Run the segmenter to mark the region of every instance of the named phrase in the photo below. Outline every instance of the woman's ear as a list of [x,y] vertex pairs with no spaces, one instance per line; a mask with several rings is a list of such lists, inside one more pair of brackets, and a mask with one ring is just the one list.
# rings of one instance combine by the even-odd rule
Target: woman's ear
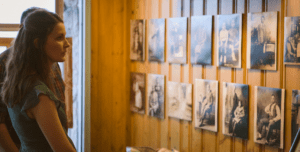
[[34,44],[37,49],[38,49],[38,45],[39,47],[38,42],[38,38],[37,38],[35,39],[34,40]]

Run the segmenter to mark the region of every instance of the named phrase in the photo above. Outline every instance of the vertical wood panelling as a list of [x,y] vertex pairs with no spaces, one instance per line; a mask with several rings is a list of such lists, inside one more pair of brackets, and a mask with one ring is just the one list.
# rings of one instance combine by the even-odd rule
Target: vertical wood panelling
[[[125,146],[149,146],[155,149],[161,147],[174,148],[182,152],[195,152],[232,151],[236,152],[243,151],[260,152],[283,151],[275,148],[254,143],[254,86],[262,86],[286,89],[285,132],[285,142],[284,151],[289,151],[291,143],[291,101],[292,89],[300,89],[299,66],[283,65],[283,44],[284,16],[300,16],[298,0],[124,0],[115,1],[107,0],[100,1],[92,0],[92,80],[91,117],[92,121],[91,128],[91,151],[125,151]],[[167,32],[165,36],[165,63],[148,62],[148,39],[146,34],[145,61],[130,61],[129,56],[130,19],[146,19],[146,32],[148,31],[148,19],[157,18],[166,18],[166,32],[168,28],[168,18],[197,16],[206,14],[213,15],[213,21],[212,50],[212,65],[190,65],[190,18],[188,18],[187,64],[170,64],[167,60],[167,38]],[[194,128],[194,117],[192,122],[180,120],[168,117],[168,102],[166,98],[168,81],[192,83],[195,90],[195,82],[197,78],[219,81],[219,100],[218,129],[217,133]],[[247,12],[263,12],[265,11],[278,11],[278,55],[277,59],[278,65],[277,71],[252,70],[246,69],[247,33]],[[129,78],[130,72],[150,73],[165,75],[166,84],[165,105],[165,119],[159,119],[148,116],[147,111],[145,115],[129,112]],[[222,109],[223,105],[222,96],[222,82],[229,82],[245,84],[249,84],[249,140],[244,140],[222,135]],[[218,14],[232,14],[234,13],[244,13],[242,25],[242,68],[217,67],[216,46],[216,19]],[[193,100],[196,92],[193,91]]]

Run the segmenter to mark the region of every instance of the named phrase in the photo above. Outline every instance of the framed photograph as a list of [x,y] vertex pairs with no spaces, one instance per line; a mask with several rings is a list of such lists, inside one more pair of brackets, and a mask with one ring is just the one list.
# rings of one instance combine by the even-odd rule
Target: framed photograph
[[165,50],[165,19],[149,19],[148,22],[149,26],[148,27],[148,57],[149,61],[164,62],[165,54],[164,56]]
[[297,17],[285,17],[284,42],[284,62],[285,64],[289,64],[300,65],[300,18],[299,16]]
[[175,82],[171,82],[169,81],[167,85],[167,98],[169,106],[168,116],[171,117],[189,121],[193,120],[192,119],[192,84],[183,83]]
[[257,13],[248,13],[247,32],[247,49],[248,47],[247,56],[247,68],[251,69],[272,70],[277,70],[277,32],[278,12],[261,12]]
[[292,119],[291,123],[292,123],[291,127],[292,133],[291,138],[292,138],[291,142],[292,141],[294,140],[298,130],[300,127],[300,90],[292,90],[292,102],[291,100],[292,106]]
[[283,149],[284,137],[284,116],[285,110],[284,112],[285,98],[285,90],[283,89],[272,88],[262,87],[255,86],[254,97],[254,142],[271,146]]
[[196,80],[195,92],[194,113],[195,123],[195,127],[215,132],[217,132],[218,120],[218,81],[211,80],[197,79]]
[[299,152],[300,150],[300,130],[299,128],[295,137],[293,141],[292,139],[292,145],[289,152]]
[[145,20],[131,20],[130,23],[130,59],[133,60],[140,61],[144,61],[145,57]]
[[217,18],[217,50],[217,54],[218,58],[217,63],[218,66],[223,66],[237,68],[241,68],[241,48],[242,34],[241,36],[242,30],[242,14],[234,14],[230,15],[218,15]]
[[175,63],[182,64],[186,64],[187,60],[187,55],[186,57],[187,52],[186,48],[187,44],[187,19],[186,17],[183,17],[179,18],[172,18],[168,19],[168,59],[169,63]]
[[249,89],[248,85],[242,84],[231,83],[223,82],[223,98],[222,96],[223,102],[223,123],[222,128],[223,134],[230,136],[238,137],[244,139],[248,140],[248,131],[249,105]]
[[191,63],[194,64],[198,64],[211,65],[212,61],[212,16],[210,15],[206,15],[204,16],[192,16],[191,19],[191,54],[190,52],[191,59]]
[[151,116],[159,118],[164,119],[164,103],[165,105],[164,98],[164,88],[165,82],[164,75],[152,74],[148,74],[148,89],[147,93],[148,99],[148,114]]
[[143,73],[131,73],[130,89],[131,93],[130,94],[130,108],[132,112],[136,112],[141,114],[145,114],[145,74]]

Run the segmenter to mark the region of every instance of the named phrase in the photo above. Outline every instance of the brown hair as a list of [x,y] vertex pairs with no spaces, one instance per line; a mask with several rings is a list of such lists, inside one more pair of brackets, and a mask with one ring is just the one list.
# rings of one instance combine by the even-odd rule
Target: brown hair
[[[52,90],[53,90],[52,84],[50,82],[49,75],[51,70],[48,64],[48,59],[44,49],[48,36],[54,28],[58,23],[63,23],[63,20],[56,14],[49,12],[45,10],[37,10],[28,14],[24,21],[21,25],[21,29],[20,29],[12,49],[9,55],[8,60],[6,66],[6,75],[3,83],[2,92],[2,98],[5,104],[12,107],[16,104],[21,101],[24,96],[33,88],[34,84],[37,80],[41,80],[43,82]],[[35,45],[35,39],[37,42]]]

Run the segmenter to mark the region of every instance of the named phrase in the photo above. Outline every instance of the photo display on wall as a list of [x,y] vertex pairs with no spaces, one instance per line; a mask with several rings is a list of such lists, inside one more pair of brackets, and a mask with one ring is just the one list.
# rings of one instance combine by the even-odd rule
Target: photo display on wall
[[248,13],[247,32],[247,51],[247,59],[248,63],[247,64],[247,68],[251,69],[272,70],[277,70],[277,24],[278,12],[266,12],[260,13],[262,12],[258,13]]
[[284,137],[284,120],[285,90],[283,89],[271,88],[265,87],[261,87],[255,86],[254,104],[254,142],[271,146],[283,149]]
[[218,81],[211,80],[197,79],[196,80],[195,93],[194,108],[195,128],[199,128],[212,131],[217,133],[217,129],[218,123],[217,125],[218,119]]
[[145,101],[145,74],[141,73],[131,73],[130,89],[131,93],[130,96],[130,108],[132,112],[136,112],[141,114],[145,114],[145,106],[146,108]]
[[130,23],[130,58],[131,60],[144,61],[145,57],[145,20],[131,20]]
[[175,82],[171,82],[169,81],[167,85],[167,98],[169,107],[168,108],[168,116],[171,117],[189,121],[193,120],[192,119],[192,84],[183,83]]
[[149,19],[148,24],[149,24],[148,29],[148,57],[149,61],[164,62],[165,55],[165,19]]
[[299,16],[297,17],[285,17],[285,21],[284,38],[284,63],[287,64],[291,64],[300,65],[300,18]]
[[186,64],[187,60],[187,55],[186,57],[187,51],[187,19],[186,17],[182,17],[180,18],[169,18],[168,21],[168,46],[168,62],[171,63]]
[[249,105],[249,96],[248,91],[249,93],[248,85],[242,84],[231,83],[223,82],[223,98],[222,96],[223,102],[223,123],[222,128],[223,134],[230,136],[238,137],[244,139],[248,140],[248,131]]
[[292,90],[292,102],[291,100],[292,106],[292,126],[291,124],[292,130],[291,141],[294,141],[295,138],[299,128],[300,128],[300,90]]
[[192,16],[191,19],[191,55],[190,53],[191,59],[191,63],[194,64],[198,64],[211,65],[212,59],[212,16],[210,15],[206,15],[204,16]]
[[217,51],[218,61],[217,65],[219,66],[223,66],[237,68],[241,68],[241,48],[242,34],[241,36],[242,30],[242,14],[233,14],[231,15],[218,15],[217,18]]
[[147,93],[148,99],[148,114],[151,116],[159,118],[164,119],[164,103],[165,105],[164,96],[164,92],[165,80],[164,75],[152,74],[148,74],[148,89]]

